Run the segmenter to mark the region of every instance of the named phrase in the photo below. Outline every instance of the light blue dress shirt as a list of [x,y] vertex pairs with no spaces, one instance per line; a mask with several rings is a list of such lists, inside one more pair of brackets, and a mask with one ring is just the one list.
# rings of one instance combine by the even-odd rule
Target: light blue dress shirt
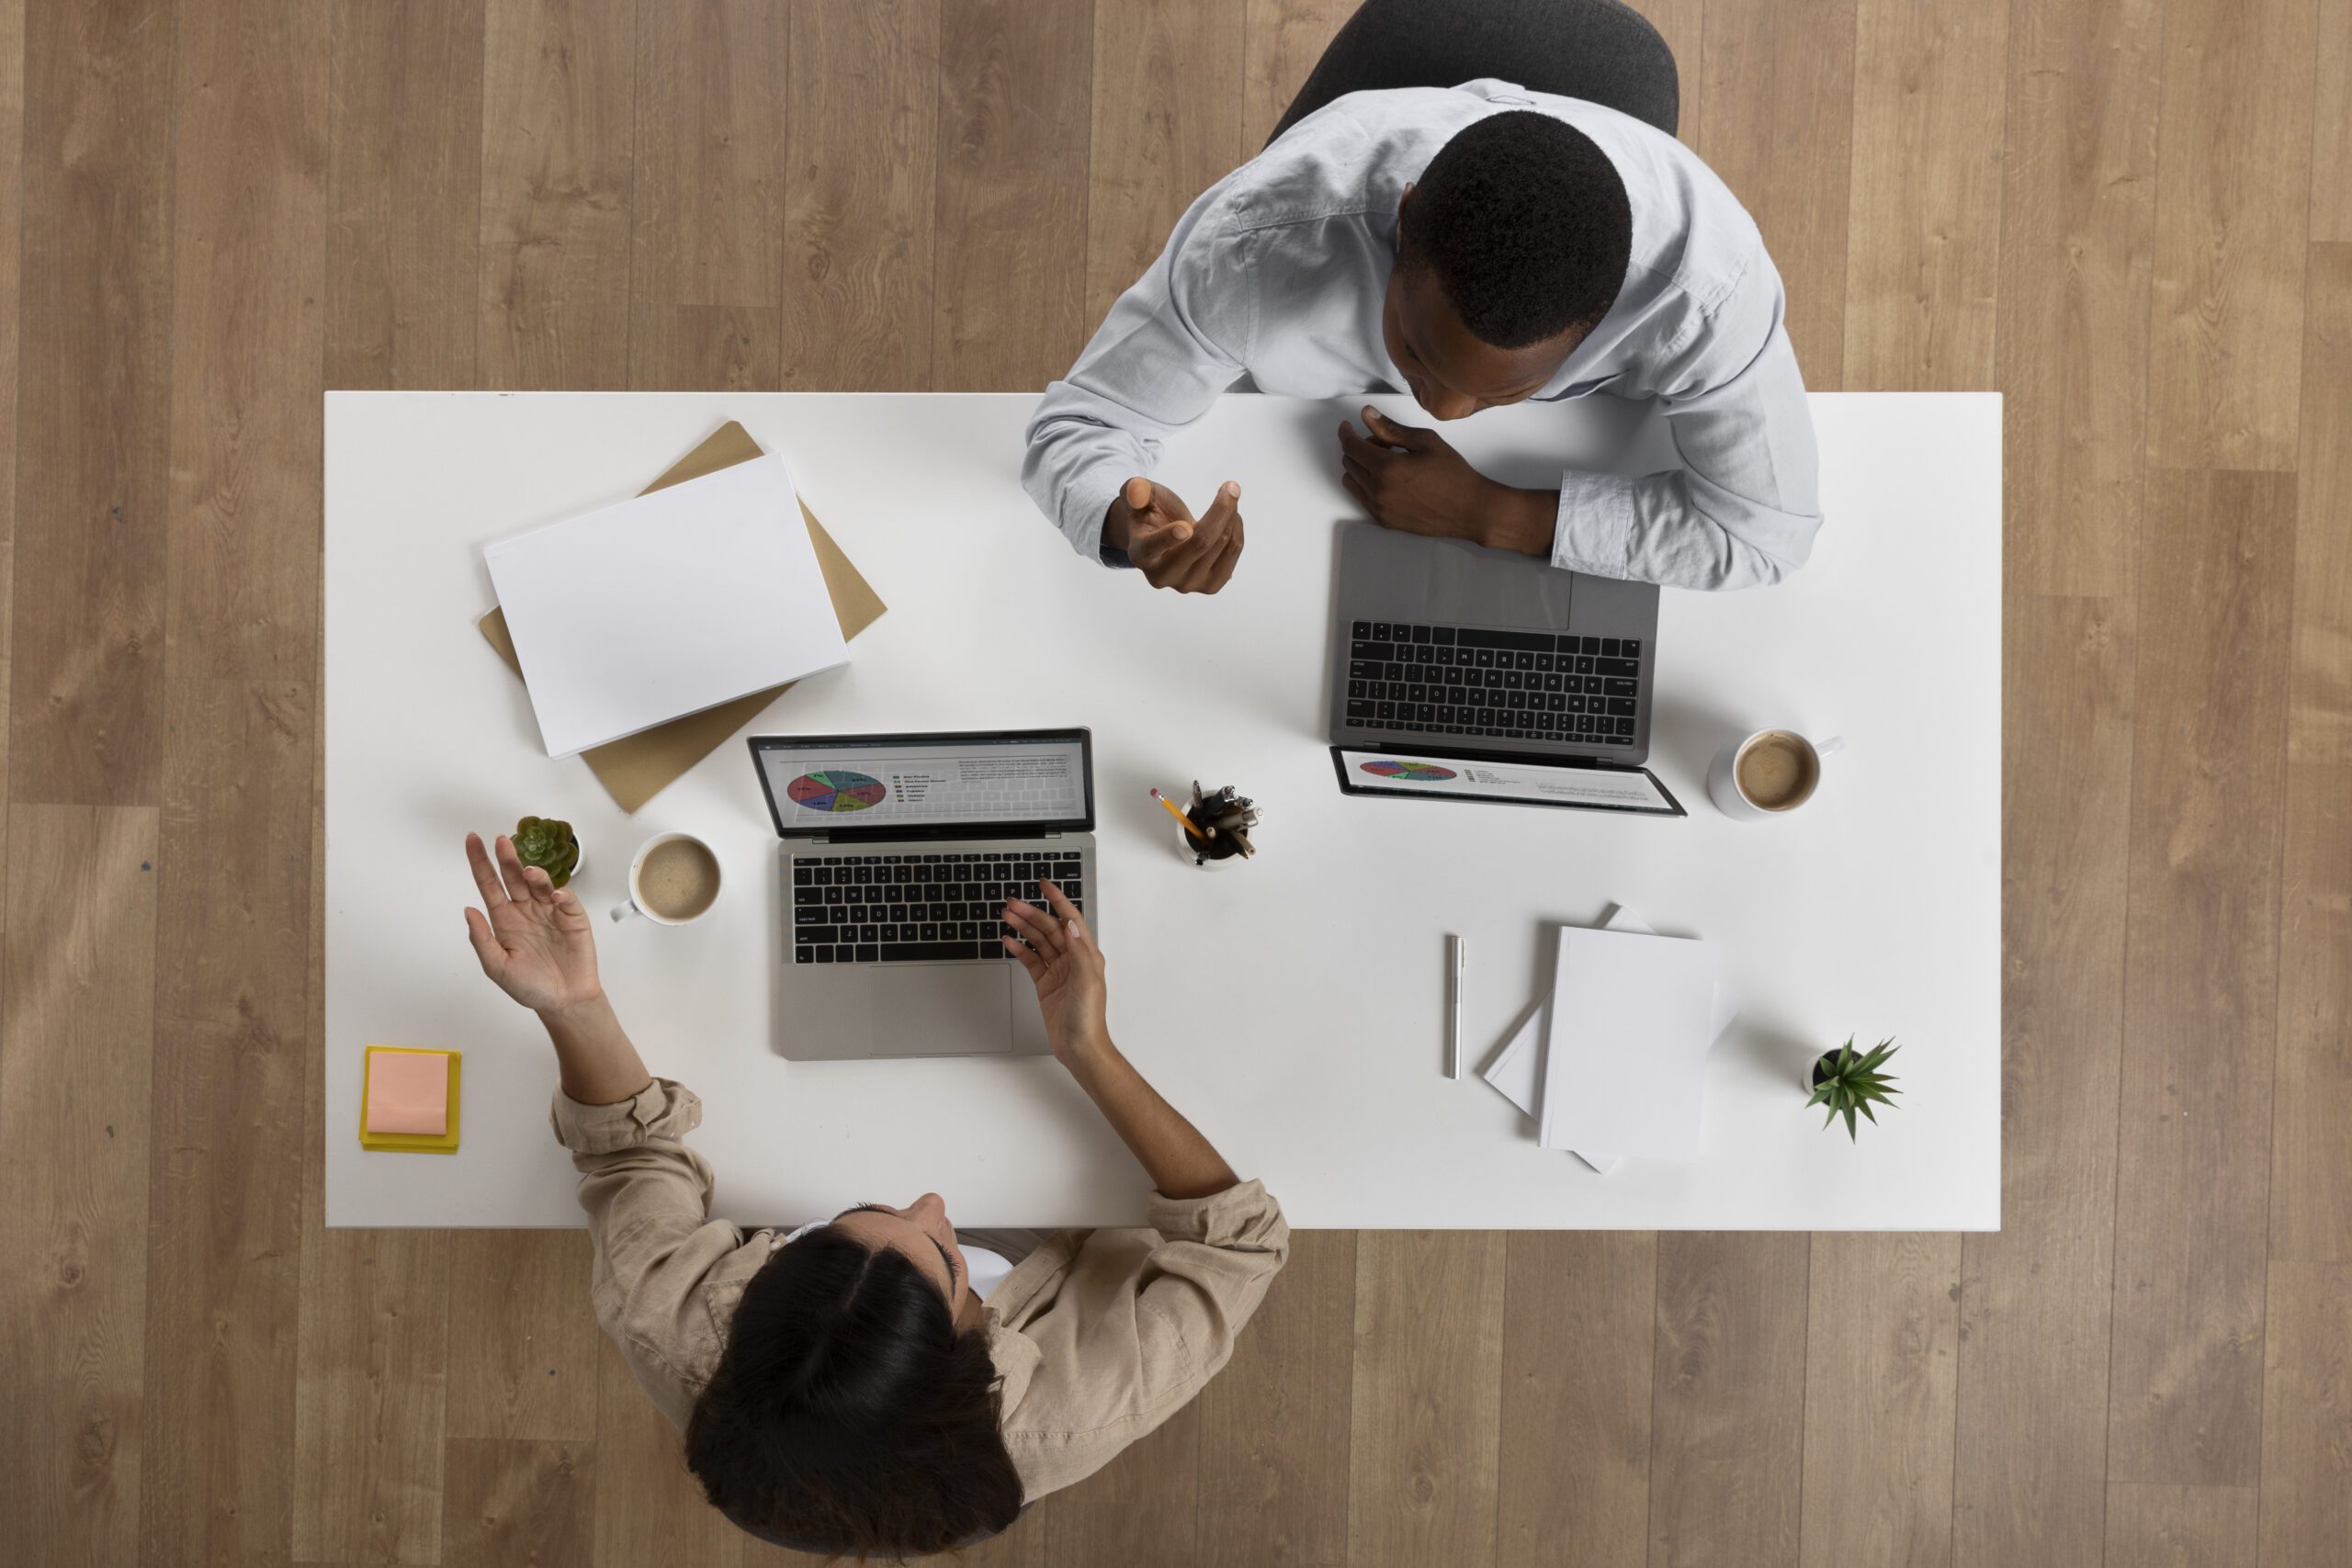
[[1194,421],[1246,374],[1262,392],[1319,399],[1407,388],[1385,347],[1381,322],[1403,191],[1456,132],[1480,117],[1531,107],[1575,125],[1609,156],[1626,186],[1634,221],[1629,270],[1615,304],[1537,396],[1550,400],[1597,393],[1657,402],[1685,468],[1641,477],[1565,470],[1551,560],[1558,567],[1693,588],[1725,589],[1771,583],[1804,563],[1819,523],[1815,444],[1803,382],[1783,323],[1784,289],[1752,220],[1719,179],[1681,143],[1637,120],[1598,105],[1485,79],[1458,86],[1346,95],[1308,118],[1193,203],[1150,270],[1121,297],[1066,378],[1050,384],[1027,430],[1023,485],[1082,555],[1101,559],[1103,515],[1126,478],[1150,471],[1163,438]]

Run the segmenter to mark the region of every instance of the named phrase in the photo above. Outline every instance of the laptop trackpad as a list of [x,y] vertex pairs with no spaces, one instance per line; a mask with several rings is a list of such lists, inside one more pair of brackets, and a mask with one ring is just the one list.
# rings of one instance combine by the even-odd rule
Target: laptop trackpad
[[1011,1048],[1007,970],[1002,964],[910,965],[877,971],[875,991],[875,1051],[880,1056],[1005,1053]]

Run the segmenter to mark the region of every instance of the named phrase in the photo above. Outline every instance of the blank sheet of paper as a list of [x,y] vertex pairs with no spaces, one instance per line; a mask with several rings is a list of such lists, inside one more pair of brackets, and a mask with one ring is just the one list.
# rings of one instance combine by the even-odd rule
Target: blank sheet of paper
[[1704,1061],[1714,1008],[1716,956],[1711,942],[1639,933],[1566,927],[1561,929],[1543,1081],[1539,1142],[1547,1148],[1606,1150],[1623,1156],[1689,1161],[1697,1152]]
[[846,662],[847,652],[785,459],[772,455],[488,546],[484,553],[548,755],[560,757]]

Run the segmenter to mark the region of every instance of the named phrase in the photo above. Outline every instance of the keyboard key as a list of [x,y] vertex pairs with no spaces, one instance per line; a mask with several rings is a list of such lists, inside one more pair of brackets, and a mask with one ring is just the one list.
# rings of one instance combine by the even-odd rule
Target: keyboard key
[[1470,628],[1460,628],[1456,635],[1459,645],[1481,649],[1524,649],[1530,651],[1550,651],[1555,645],[1552,634]]
[[1632,679],[1621,678],[1609,678],[1604,681],[1604,691],[1607,695],[1631,697],[1637,694],[1637,682]]
[[1615,637],[1603,637],[1601,641],[1600,655],[1611,658],[1621,657],[1621,646],[1620,639]]
[[1587,636],[1580,638],[1579,653],[1583,655],[1596,655],[1600,653],[1600,639],[1597,637]]
[[1374,705],[1369,701],[1350,701],[1346,705],[1346,716],[1350,720],[1360,722],[1370,720],[1374,716]]
[[1417,644],[1429,644],[1431,640],[1431,628],[1426,626],[1415,626],[1409,628],[1410,639]]
[[1632,677],[1637,675],[1639,667],[1637,661],[1621,658],[1613,659],[1604,658],[1598,660],[1594,672],[1606,676]]
[[1441,626],[1433,628],[1432,638],[1434,643],[1443,646],[1453,646],[1457,640],[1455,629],[1452,627]]
[[815,962],[821,964],[832,963],[835,948],[829,945],[813,949]]
[[1375,621],[1372,626],[1372,640],[1384,642],[1392,640],[1393,629],[1389,623]]
[[856,949],[856,962],[870,963],[878,961],[880,953],[878,945],[872,943],[860,943]]
[[793,878],[796,886],[804,888],[813,886],[814,874],[814,868],[796,864],[793,871]]
[[1371,634],[1371,622],[1359,620],[1352,623],[1351,636],[1358,640],[1369,640]]
[[1606,698],[1608,714],[1618,716],[1631,716],[1636,710],[1636,704],[1634,699],[1619,697]]
[[1480,670],[1490,670],[1494,668],[1495,660],[1494,650],[1487,648],[1477,648],[1474,653],[1474,666]]
[[1642,650],[1642,645],[1640,639],[1625,638],[1621,641],[1622,652],[1623,656],[1631,659],[1638,659]]
[[1630,738],[1634,735],[1635,721],[1632,716],[1621,716],[1616,720],[1615,730],[1618,735]]
[[810,964],[816,962],[816,955],[814,948],[805,948],[797,949],[795,955],[795,962],[800,964]]
[[944,942],[930,940],[929,942],[882,942],[882,961],[886,964],[936,964],[953,959],[977,959],[986,957],[978,942]]

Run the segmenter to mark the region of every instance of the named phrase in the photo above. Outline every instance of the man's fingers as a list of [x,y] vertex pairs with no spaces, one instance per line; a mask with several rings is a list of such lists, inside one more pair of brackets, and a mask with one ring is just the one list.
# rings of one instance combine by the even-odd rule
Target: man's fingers
[[465,838],[469,863],[479,890],[488,908],[493,912],[502,905],[509,901],[483,841],[478,833],[469,832]]
[[1198,529],[1191,519],[1148,519],[1138,513],[1130,525],[1127,551],[1130,559],[1145,570],[1152,570],[1167,561],[1197,536]]
[[1201,520],[1203,533],[1216,535],[1231,526],[1238,515],[1239,486],[1229,479],[1220,486],[1211,504]]
[[1229,582],[1234,574],[1244,542],[1242,531],[1237,526],[1217,556],[1205,592],[1212,593],[1217,592]]
[[1375,444],[1358,433],[1352,423],[1343,421],[1339,427],[1339,435],[1343,456],[1361,459],[1377,449]]
[[1155,499],[1156,491],[1151,480],[1142,476],[1135,476],[1126,480],[1123,490],[1123,496],[1132,515],[1140,517],[1150,510]]
[[1411,451],[1426,450],[1435,438],[1425,429],[1402,424],[1387,417],[1375,408],[1367,405],[1363,412],[1366,426],[1379,442]]
[[1368,513],[1373,513],[1373,505],[1369,495],[1363,484],[1358,480],[1352,473],[1342,473],[1342,484]]

